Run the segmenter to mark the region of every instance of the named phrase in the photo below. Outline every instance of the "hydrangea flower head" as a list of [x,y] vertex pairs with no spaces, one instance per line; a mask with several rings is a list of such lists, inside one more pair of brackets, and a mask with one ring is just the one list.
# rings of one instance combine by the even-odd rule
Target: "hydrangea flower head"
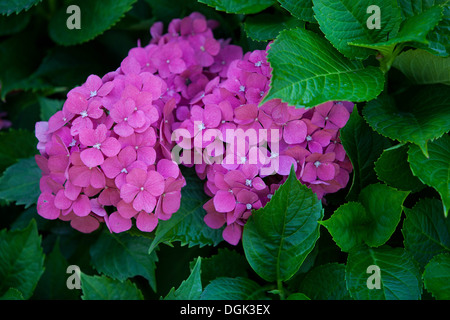
[[[243,54],[242,47],[231,44],[229,39],[215,39],[213,31],[218,22],[207,20],[201,13],[195,12],[188,16],[170,21],[165,34],[163,23],[157,22],[150,28],[151,40],[146,46],[133,47],[117,69],[102,76],[90,75],[83,84],[69,91],[63,107],[46,122],[36,123],[36,134],[40,155],[35,158],[43,172],[40,184],[41,194],[38,200],[38,213],[45,218],[69,221],[73,228],[86,233],[92,232],[104,223],[110,232],[124,232],[134,227],[144,232],[153,232],[161,220],[169,220],[181,207],[181,189],[186,185],[179,163],[193,167],[199,178],[205,180],[204,191],[211,198],[204,204],[206,225],[215,229],[221,228],[224,240],[234,245],[239,243],[245,223],[254,211],[265,206],[294,167],[298,179],[316,193],[321,200],[327,193],[335,192],[346,185],[352,168],[339,139],[339,130],[348,121],[353,103],[330,101],[312,109],[296,108],[276,99],[259,106],[270,87],[271,69],[267,59],[267,50],[257,50]],[[182,149],[183,161],[175,162],[171,152],[176,146]],[[198,163],[194,161],[199,156],[202,161]]]

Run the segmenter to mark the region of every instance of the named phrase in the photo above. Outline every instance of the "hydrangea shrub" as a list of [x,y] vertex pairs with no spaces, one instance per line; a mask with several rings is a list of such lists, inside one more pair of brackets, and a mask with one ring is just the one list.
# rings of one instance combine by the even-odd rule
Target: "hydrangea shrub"
[[[183,1],[120,1],[103,9],[88,1],[80,1],[83,27],[71,29],[65,3],[54,3],[44,18],[45,4],[18,0],[13,7],[0,5],[0,51],[1,71],[0,178],[0,205],[11,212],[0,219],[5,228],[0,231],[0,297],[7,299],[116,299],[269,299],[448,299],[445,279],[450,272],[450,229],[447,216],[450,203],[448,186],[450,113],[448,35],[449,4],[445,1],[407,4],[402,1],[359,2],[358,7],[347,1]],[[73,290],[67,279],[70,265],[81,269],[81,290]],[[26,48],[40,42],[34,53]],[[376,6],[383,12],[378,21]],[[184,257],[199,257],[189,263]]]

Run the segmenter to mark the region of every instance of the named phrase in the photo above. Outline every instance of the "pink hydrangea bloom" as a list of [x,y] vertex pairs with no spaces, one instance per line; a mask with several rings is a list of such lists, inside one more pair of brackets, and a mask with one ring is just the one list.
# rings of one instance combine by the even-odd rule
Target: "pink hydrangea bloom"
[[[69,91],[63,107],[46,122],[36,123],[37,148],[41,155],[35,158],[42,172],[37,210],[43,218],[69,221],[72,227],[84,233],[92,232],[103,224],[113,233],[124,232],[134,227],[144,232],[154,231],[160,220],[168,220],[180,209],[182,189],[186,183],[178,164],[173,161],[171,152],[176,147],[181,148],[181,155],[192,160],[200,154],[201,164],[184,160],[180,163],[194,168],[198,176],[205,180],[204,191],[211,198],[204,205],[205,212],[204,221],[210,228],[221,229],[224,240],[234,245],[239,243],[245,223],[253,211],[265,206],[279,187],[286,179],[293,167],[299,180],[314,191],[321,198],[346,186],[352,167],[339,139],[339,129],[345,125],[353,109],[353,103],[331,101],[311,109],[296,108],[276,99],[258,106],[270,87],[271,69],[267,59],[267,50],[256,50],[243,54],[241,47],[231,44],[229,40],[215,38],[212,30],[218,22],[207,20],[201,13],[195,12],[188,16],[170,21],[166,34],[162,22],[155,23],[150,30],[152,38],[147,45],[132,48],[117,69],[102,76],[90,75],[83,84]],[[257,138],[228,136],[229,130],[233,132],[253,130]]]

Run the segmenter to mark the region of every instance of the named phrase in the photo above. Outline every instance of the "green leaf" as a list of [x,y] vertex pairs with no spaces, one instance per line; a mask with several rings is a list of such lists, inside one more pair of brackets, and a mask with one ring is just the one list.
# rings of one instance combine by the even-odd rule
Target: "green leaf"
[[450,300],[450,254],[441,254],[434,257],[427,265],[423,274],[424,284],[427,291],[431,292],[434,297],[439,300]]
[[83,294],[81,298],[84,300],[143,300],[142,292],[137,288],[136,284],[128,280],[123,282],[118,280],[111,279],[106,276],[96,276],[98,275],[91,276],[81,273],[81,288]]
[[293,276],[301,266],[306,257],[312,250],[319,236],[319,226],[318,221],[322,219],[323,213],[321,202],[313,192],[296,179],[295,173],[292,169],[289,177],[283,185],[277,190],[269,203],[263,208],[256,210],[248,220],[244,227],[242,242],[245,254],[250,265],[265,281],[280,281],[287,280]]
[[429,42],[427,46],[422,46],[422,48],[428,50],[432,53],[441,56],[448,56],[450,52],[450,8],[448,0],[399,0],[399,4],[402,10],[403,16],[406,18],[419,14],[428,9],[436,5],[442,5],[444,10],[443,13],[443,18],[433,30],[428,33],[427,38]]
[[63,105],[65,101],[64,100],[56,99],[51,99],[43,97],[39,97],[38,99],[40,107],[40,117],[42,121],[48,121],[50,117],[58,111],[61,110]]
[[165,300],[199,300],[202,293],[201,270],[201,257],[198,257],[194,266],[187,280],[183,281],[177,289],[173,288],[170,291],[164,299]]
[[428,141],[439,137],[450,130],[450,87],[442,85],[429,86],[425,87],[413,88],[405,94],[399,96],[395,98],[387,95],[382,95],[376,99],[369,102],[363,110],[363,116],[372,128],[379,133],[391,139],[397,140],[401,142],[411,142],[419,146],[426,156]]
[[247,278],[241,277],[234,278],[228,277],[220,277],[210,282],[205,288],[201,296],[201,300],[264,300],[268,298],[264,295],[265,290],[259,286],[260,285],[253,281]]
[[379,179],[392,187],[400,190],[416,192],[421,190],[425,187],[418,178],[413,175],[409,166],[407,159],[408,146],[404,145],[397,145],[397,146],[384,150],[381,156],[375,163],[375,170]]
[[241,30],[241,18],[237,15],[225,15],[221,12],[217,11],[212,7],[194,0],[184,1],[186,0],[173,0],[169,1],[153,0],[145,0],[145,2],[149,4],[154,17],[158,17],[158,21],[162,21],[167,26],[172,20],[181,18],[193,12],[197,12],[202,13],[206,18],[218,21],[221,27],[216,29],[214,31],[215,38],[219,38],[221,36],[228,37],[236,30]]
[[264,14],[259,15],[247,17],[244,24],[244,29],[248,36],[252,39],[258,41],[264,41],[271,40],[277,37],[280,32],[285,29],[290,29],[298,27],[304,27],[304,22],[299,20],[295,18],[282,15]]
[[413,0],[415,1],[407,0],[398,0],[398,3],[402,11],[402,15],[405,19],[412,16],[419,14],[425,10],[426,10],[436,5],[443,4],[449,1],[447,0]]
[[15,164],[6,169],[0,179],[0,199],[13,202],[17,205],[25,205],[25,209],[36,203],[40,193],[39,181],[42,175],[40,169],[37,165],[34,158],[22,159]]
[[302,293],[292,293],[294,294],[290,294],[286,299],[287,300],[312,300],[304,294]]
[[52,251],[45,257],[45,270],[36,287],[33,298],[43,300],[60,300],[79,299],[79,290],[72,290],[68,289],[66,282],[69,275],[67,271],[69,264],[65,257],[61,253],[58,239],[54,246]]
[[308,107],[312,107],[331,100],[360,102],[373,99],[383,90],[384,78],[382,71],[374,66],[364,67],[361,62],[349,60],[339,53],[327,40],[313,32],[297,28],[295,29],[282,31],[271,45],[268,54],[268,60],[273,68],[271,88],[261,103],[263,103],[271,99],[278,98],[292,105],[300,105]]
[[[358,250],[354,250],[349,254],[346,267],[346,283],[352,297],[356,300],[418,300],[421,296],[422,287],[420,270],[418,266],[407,252],[402,248],[392,248],[388,246],[377,248],[362,247]],[[369,277],[376,277],[376,273],[368,269],[371,265],[379,267],[380,275],[380,289],[375,288],[369,289],[368,282],[373,283]]]
[[177,212],[172,215],[171,219],[164,221],[159,221],[158,226],[155,233],[155,237],[150,247],[149,252],[153,250],[162,242],[166,242],[181,241],[182,246],[188,244],[190,247],[196,245],[202,246],[209,245],[216,245],[223,240],[221,229],[213,229],[208,227],[203,220],[205,213],[203,206],[208,199],[207,195],[204,193],[203,184],[192,170],[183,170],[183,174],[186,180],[186,186],[182,188],[181,195],[182,193],[180,208]]
[[367,233],[371,225],[374,221],[367,213],[363,205],[359,202],[349,202],[340,206],[332,215],[329,219],[321,222],[322,225],[327,228],[336,243],[341,249],[342,251],[347,252],[356,246],[364,242],[365,238],[367,238]]
[[343,251],[348,252],[353,248],[364,243],[371,247],[377,247],[383,245],[391,236],[399,223],[402,211],[402,205],[409,192],[400,191],[382,184],[374,184],[368,186],[361,191],[359,198],[360,202],[349,202],[339,207],[332,215],[329,219],[321,222],[328,230],[337,244]]
[[30,77],[37,82],[41,82],[57,88],[63,87],[67,91],[76,86],[80,85],[85,82],[88,76],[92,74],[102,75],[109,71],[107,68],[109,61],[96,47],[89,43],[73,47],[65,47],[57,46],[48,51],[48,52],[37,69]]
[[450,206],[450,135],[445,135],[440,138],[428,144],[428,151],[429,157],[427,158],[420,149],[420,148],[415,145],[410,145],[408,153],[408,159],[412,172],[416,176],[425,184],[435,189],[440,194],[443,206],[444,215],[447,217]]
[[0,297],[0,300],[25,300],[22,294],[19,290],[16,289],[11,287],[6,291],[4,295]]
[[23,30],[28,24],[31,16],[30,13],[21,13],[23,14],[9,15],[11,16],[0,15],[0,36],[11,35],[9,34],[14,34]]
[[65,46],[79,44],[93,39],[107,30],[120,20],[132,7],[136,0],[109,0],[101,1],[77,0],[70,3],[76,5],[80,8],[80,29],[69,29],[66,24],[70,14],[66,13],[68,5],[62,6],[52,17],[49,24],[49,33],[52,40],[61,45]]
[[307,21],[313,23],[318,23],[314,17],[313,6],[312,0],[278,0],[281,6],[291,13],[295,17],[301,20]]
[[148,238],[136,236],[132,236],[126,233],[116,234],[112,234],[107,231],[103,231],[97,241],[90,247],[91,261],[96,270],[110,277],[121,281],[138,275],[142,276],[148,280],[153,290],[156,291],[156,283],[155,272],[157,259],[156,252],[148,253],[148,248],[152,240]]
[[394,60],[393,66],[401,71],[408,79],[417,84],[433,84],[440,83],[450,85],[450,58],[439,57],[421,49],[414,50],[409,50],[402,53]]
[[[351,59],[365,59],[371,54],[371,50],[365,48],[350,46],[348,42],[357,43],[375,43],[386,40],[387,38],[396,36],[401,22],[401,12],[396,0],[367,0],[363,1],[341,0],[313,0],[315,17],[319,23],[321,29],[329,41],[345,56]],[[370,10],[367,14],[368,8],[373,5],[380,7],[380,29],[368,29],[368,21],[372,14]]]
[[435,27],[442,18],[443,7],[439,6],[435,6],[417,15],[410,17],[404,21],[398,33],[395,37],[390,37],[390,40],[374,43],[375,42],[353,41],[348,44],[358,47],[367,48],[379,51],[385,56],[389,56],[393,51],[396,45],[403,43],[412,42],[424,43],[426,44],[429,42],[426,37],[429,31]]
[[380,246],[388,240],[395,230],[400,220],[402,209],[402,205],[409,193],[409,191],[399,191],[383,184],[373,184],[364,188],[359,195],[359,200],[366,210],[366,212],[371,218],[372,222],[365,241],[368,246],[375,247]]
[[37,42],[37,36],[34,35],[33,31],[24,30],[22,33],[8,38],[0,43],[0,64],[3,68],[0,68],[0,98],[4,101],[7,94],[15,90],[24,89],[39,89],[47,87],[40,82],[30,78],[30,76],[38,66],[41,58],[41,50],[39,47],[35,50],[29,50],[30,46],[38,46]]
[[15,163],[22,158],[27,158],[32,156],[37,153],[36,146],[38,142],[33,132],[21,129],[8,129],[10,130],[0,132],[0,150],[2,150],[0,154],[0,172],[4,170],[8,167]]
[[25,300],[30,298],[40,278],[44,271],[44,257],[43,250],[41,246],[41,237],[38,233],[36,223],[33,219],[25,229],[10,231],[4,229],[0,231],[0,296],[2,296],[7,292],[9,288],[14,288],[21,292]]
[[417,262],[423,267],[429,262],[432,257],[441,253],[450,252],[450,220],[442,215],[442,203],[436,199],[425,198],[418,201],[412,209],[404,208],[406,218],[403,223],[402,231],[404,238],[404,245],[405,249],[411,252]]
[[353,166],[353,179],[351,187],[347,197],[348,200],[356,200],[361,189],[370,184],[378,182],[374,169],[374,163],[386,148],[390,147],[391,145],[388,139],[380,135],[371,129],[359,114],[356,105],[346,125],[340,130],[340,138],[343,146]]
[[32,6],[36,5],[42,1],[43,0],[1,0],[0,3],[0,14],[9,16],[10,14],[14,13],[18,14],[19,13],[23,10],[29,10]]
[[228,13],[243,14],[252,14],[257,13],[273,5],[277,0],[249,0],[245,1],[237,0],[200,0],[198,1],[214,8],[219,11],[224,11]]
[[[219,248],[218,253],[208,258],[202,258],[201,279],[203,284],[207,284],[211,281],[219,277],[229,277],[233,278],[238,277],[247,277],[248,273],[247,274],[248,265],[246,260],[244,256],[239,253],[235,251],[230,250],[226,248]],[[192,269],[194,267],[193,262],[191,264]]]
[[444,6],[443,13],[443,18],[433,30],[429,33],[427,37],[429,41],[428,46],[428,50],[431,50],[432,53],[443,57],[448,57],[450,54],[450,6]]
[[345,278],[345,265],[337,263],[329,263],[317,267],[308,272],[301,283],[299,290],[312,300],[351,300],[350,295],[346,287]]

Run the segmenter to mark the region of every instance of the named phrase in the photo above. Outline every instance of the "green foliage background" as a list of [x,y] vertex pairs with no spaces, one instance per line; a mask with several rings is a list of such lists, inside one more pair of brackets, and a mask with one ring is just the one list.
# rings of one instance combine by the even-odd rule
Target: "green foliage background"
[[[447,0],[247,0],[111,0],[99,1],[77,0],[0,0],[0,109],[13,126],[0,132],[0,299],[320,299],[449,299],[450,267],[450,136],[450,6]],[[221,241],[221,231],[208,228],[203,222],[202,204],[207,200],[202,183],[191,170],[183,170],[188,184],[183,190],[181,208],[169,221],[161,222],[155,232],[145,235],[135,230],[122,234],[111,234],[104,228],[87,235],[75,231],[65,222],[43,220],[36,212],[40,173],[33,157],[37,153],[34,126],[37,121],[45,120],[62,107],[67,91],[84,82],[89,74],[101,75],[116,69],[131,47],[150,41],[149,28],[155,22],[181,18],[196,10],[221,23],[215,33],[216,38],[230,38],[246,51],[265,48],[268,42],[273,40],[268,58],[273,70],[272,85],[266,99],[279,98],[297,108],[311,108],[328,100],[347,100],[357,103],[349,121],[341,133],[341,140],[354,168],[348,188],[326,197],[326,205],[291,175],[266,207],[254,212],[245,227],[242,242],[235,247]],[[67,6],[77,4],[82,13],[81,30],[66,29]],[[81,290],[69,290],[66,285],[68,265],[78,265],[81,270]],[[381,289],[367,289],[367,267],[377,264],[381,271]],[[372,13],[365,11],[372,4],[381,8],[380,29],[368,29],[366,23]]]

